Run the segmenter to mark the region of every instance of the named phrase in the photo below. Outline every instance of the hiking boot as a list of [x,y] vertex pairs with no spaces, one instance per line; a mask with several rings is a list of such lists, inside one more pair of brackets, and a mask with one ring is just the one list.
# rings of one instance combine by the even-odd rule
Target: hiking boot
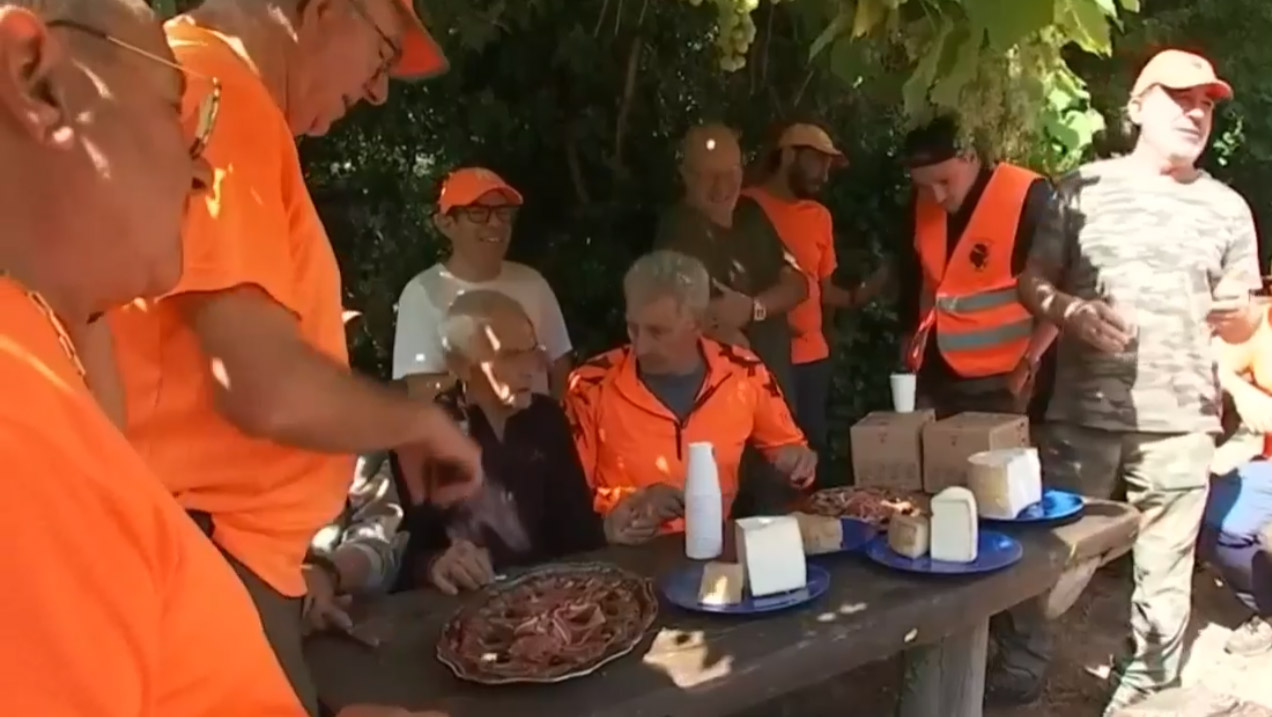
[[1000,661],[993,661],[987,671],[985,687],[985,701],[988,706],[1005,707],[1028,705],[1038,701],[1042,696],[1045,684],[1045,677],[1031,675],[1026,672],[1007,668]]
[[1272,626],[1262,617],[1254,615],[1235,629],[1225,644],[1225,651],[1229,654],[1237,656],[1253,656],[1272,650]]

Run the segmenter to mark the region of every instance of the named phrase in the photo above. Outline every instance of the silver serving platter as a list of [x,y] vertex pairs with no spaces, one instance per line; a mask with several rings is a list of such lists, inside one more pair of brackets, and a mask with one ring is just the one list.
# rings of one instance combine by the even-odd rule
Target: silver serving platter
[[[581,563],[559,563],[533,568],[511,578],[497,582],[471,598],[443,626],[437,645],[437,659],[448,667],[459,679],[489,685],[528,683],[545,684],[557,683],[592,674],[607,664],[632,652],[642,641],[657,617],[659,604],[651,580],[611,564],[596,562]],[[611,646],[610,650],[600,656],[566,671],[540,675],[522,675],[514,676],[489,674],[466,665],[453,648],[448,635],[459,627],[468,616],[480,610],[494,597],[540,577],[568,575],[581,576],[590,573],[612,576],[638,586],[636,601],[641,609],[640,629],[622,643]]]

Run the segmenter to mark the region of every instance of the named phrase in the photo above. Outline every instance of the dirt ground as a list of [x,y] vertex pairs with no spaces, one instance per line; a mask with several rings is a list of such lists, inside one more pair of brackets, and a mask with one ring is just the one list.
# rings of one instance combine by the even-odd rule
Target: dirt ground
[[[1009,709],[986,709],[985,717],[1078,717],[1099,716],[1106,690],[1104,679],[1125,635],[1130,589],[1129,572],[1123,564],[1099,572],[1077,604],[1061,618],[1057,631],[1057,656],[1044,699],[1034,705]],[[1190,630],[1191,651],[1184,669],[1184,685],[1202,684],[1210,691],[1230,695],[1272,708],[1272,653],[1252,658],[1230,657],[1222,649],[1228,635],[1245,617],[1244,610],[1209,572],[1198,571],[1194,581],[1194,609]],[[868,665],[837,680],[784,697],[738,717],[887,717],[892,714],[899,677],[899,662],[895,659]]]

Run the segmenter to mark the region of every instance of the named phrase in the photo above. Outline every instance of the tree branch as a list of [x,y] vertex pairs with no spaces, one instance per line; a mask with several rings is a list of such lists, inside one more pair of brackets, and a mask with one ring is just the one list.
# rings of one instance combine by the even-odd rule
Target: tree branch
[[639,67],[640,56],[643,49],[643,38],[638,35],[634,38],[628,57],[623,91],[620,102],[616,123],[613,163],[614,169],[618,172],[624,171],[623,152],[624,139],[628,129],[630,111],[632,107]]
[[598,37],[609,7],[609,0],[604,0],[593,31],[593,38]]

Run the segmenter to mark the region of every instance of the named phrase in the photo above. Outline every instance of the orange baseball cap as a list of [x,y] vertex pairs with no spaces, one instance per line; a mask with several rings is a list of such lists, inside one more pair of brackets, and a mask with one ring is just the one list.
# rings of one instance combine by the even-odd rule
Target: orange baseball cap
[[491,192],[500,192],[509,203],[518,206],[524,203],[522,195],[498,175],[488,169],[477,167],[455,169],[443,182],[438,202],[439,209],[443,214],[455,208],[474,204],[484,195]]
[[402,43],[401,54],[391,73],[394,78],[421,80],[441,75],[449,69],[449,64],[440,47],[424,25],[414,7],[413,0],[398,0],[407,24]]
[[1198,87],[1206,87],[1210,96],[1215,99],[1230,99],[1234,92],[1228,83],[1218,78],[1211,62],[1197,54],[1175,49],[1166,49],[1153,56],[1140,72],[1131,92],[1131,98],[1138,98],[1154,86],[1160,86],[1171,89],[1180,90]]
[[847,157],[835,145],[827,132],[820,127],[812,124],[794,124],[787,127],[780,135],[777,145],[777,149],[792,148],[809,148],[832,157],[833,163],[837,166],[847,165]]

